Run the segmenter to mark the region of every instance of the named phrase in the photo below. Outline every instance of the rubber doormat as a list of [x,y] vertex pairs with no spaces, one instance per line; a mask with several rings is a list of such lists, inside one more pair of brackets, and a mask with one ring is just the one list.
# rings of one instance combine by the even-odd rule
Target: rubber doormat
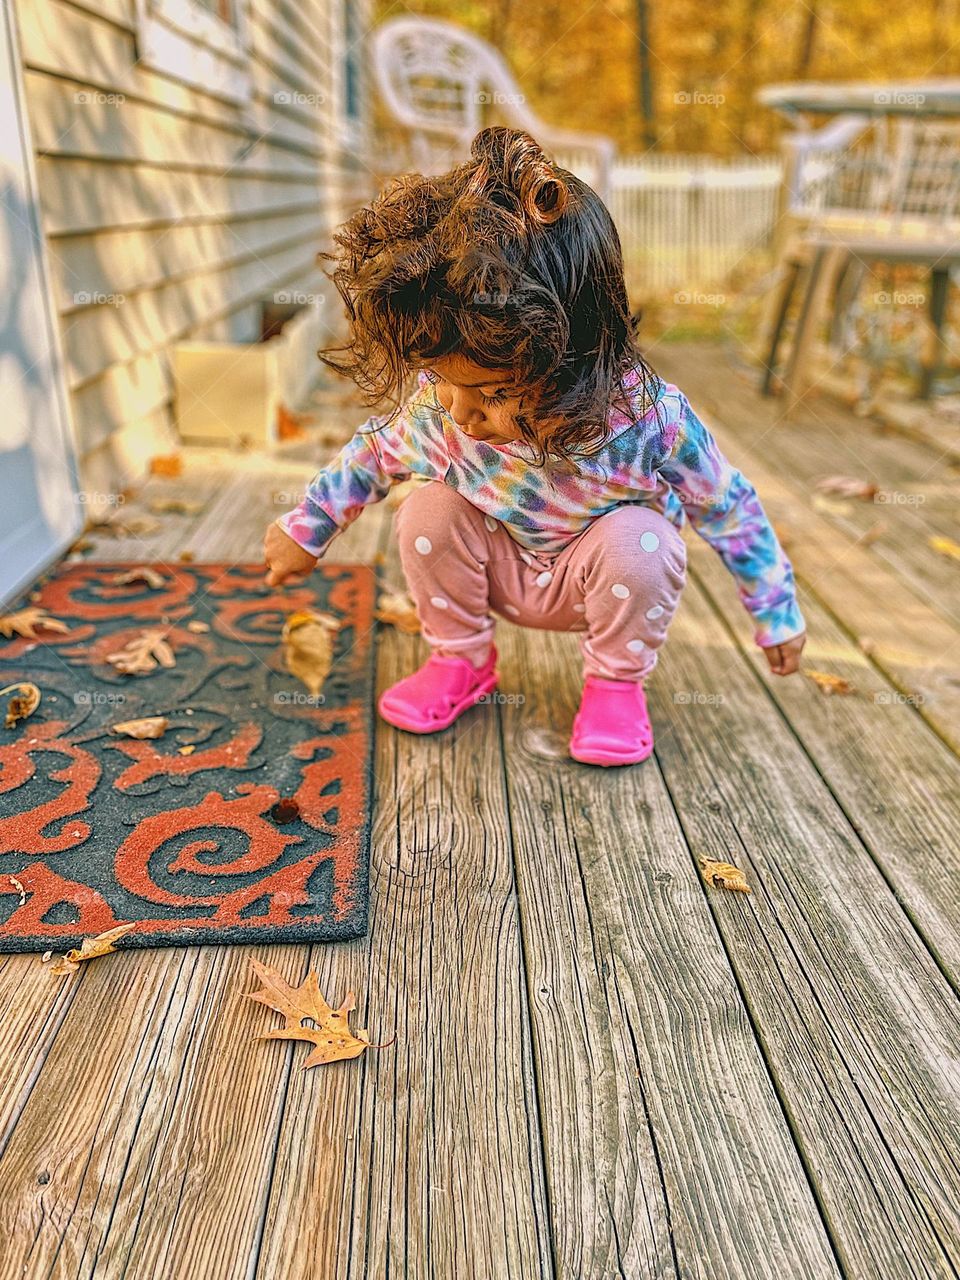
[[[275,589],[265,585],[263,564],[152,564],[69,562],[0,614],[35,609],[63,629],[34,624],[34,636],[0,636],[0,687],[31,681],[42,693],[39,708],[9,728],[0,721],[0,951],[61,950],[122,923],[137,922],[123,946],[145,946],[338,940],[362,935],[366,931],[372,794],[375,572],[365,565],[320,564],[302,585]],[[288,615],[307,609],[337,618],[332,666],[318,695],[285,669],[281,630]],[[152,671],[125,675],[107,659],[154,629],[170,648]],[[161,715],[168,723],[160,738],[120,737],[111,725]]]

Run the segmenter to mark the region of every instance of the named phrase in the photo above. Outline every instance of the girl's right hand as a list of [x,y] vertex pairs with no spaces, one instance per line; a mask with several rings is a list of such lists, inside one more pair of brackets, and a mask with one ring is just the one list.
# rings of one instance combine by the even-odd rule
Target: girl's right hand
[[310,572],[318,564],[318,558],[307,552],[296,543],[277,522],[273,522],[267,528],[264,539],[264,558],[267,568],[266,581],[269,586],[280,586],[291,576]]

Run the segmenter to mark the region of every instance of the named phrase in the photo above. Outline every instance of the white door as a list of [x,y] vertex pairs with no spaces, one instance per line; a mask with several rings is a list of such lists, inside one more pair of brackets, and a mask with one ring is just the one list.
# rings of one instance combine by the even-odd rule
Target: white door
[[8,603],[75,539],[83,524],[74,447],[56,318],[53,312],[21,72],[13,0],[0,0],[0,287],[0,604]]

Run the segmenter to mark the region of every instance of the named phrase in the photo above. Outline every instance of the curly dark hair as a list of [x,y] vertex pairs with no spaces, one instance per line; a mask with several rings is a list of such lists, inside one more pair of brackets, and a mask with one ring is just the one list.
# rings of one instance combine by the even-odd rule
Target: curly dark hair
[[410,375],[438,358],[454,354],[489,370],[512,370],[511,382],[523,388],[515,423],[542,466],[548,453],[564,459],[598,452],[609,437],[608,412],[613,405],[638,421],[623,378],[639,376],[643,415],[656,406],[662,384],[636,346],[639,316],[630,314],[619,235],[606,205],[584,181],[553,163],[529,133],[500,126],[482,128],[471,141],[470,160],[437,177],[408,172],[390,180],[373,202],[354,213],[333,236],[339,252],[318,254],[338,264],[330,277],[344,301],[350,323],[350,342],[318,351],[322,362],[355,382],[368,405],[397,402],[397,410],[410,393]]

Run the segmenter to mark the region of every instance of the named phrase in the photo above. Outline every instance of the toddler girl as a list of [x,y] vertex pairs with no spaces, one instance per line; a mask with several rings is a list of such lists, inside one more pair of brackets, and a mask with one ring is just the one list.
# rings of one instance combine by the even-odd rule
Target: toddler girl
[[473,138],[470,160],[439,177],[403,174],[340,228],[335,280],[352,324],[344,361],[320,358],[366,390],[369,404],[395,398],[394,413],[370,418],[310,484],[303,502],[269,526],[264,547],[270,585],[312,568],[337,534],[402,478],[425,477],[398,509],[395,523],[401,561],[431,654],[426,664],[382,693],[377,709],[390,724],[419,734],[442,730],[497,685],[494,613],[526,627],[577,632],[582,650],[584,684],[569,751],[579,761],[611,766],[644,760],[654,747],[642,683],[653,670],[685,581],[686,553],[680,529],[686,520],[715,548],[734,577],[772,671],[785,675],[797,670],[805,635],[791,568],[752,485],[725,457],[680,390],[655,376],[637,347],[626,293],[619,238],[607,208],[587,184],[551,162],[526,132],[493,126]]

